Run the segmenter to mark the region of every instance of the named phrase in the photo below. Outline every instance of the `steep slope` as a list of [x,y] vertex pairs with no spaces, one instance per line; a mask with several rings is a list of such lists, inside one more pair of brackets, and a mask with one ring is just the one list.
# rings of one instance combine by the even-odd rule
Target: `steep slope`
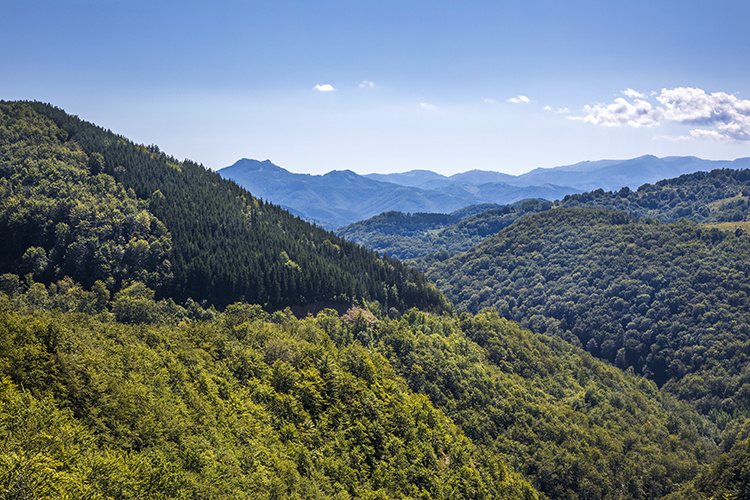
[[119,288],[124,281],[137,279],[153,287],[170,286],[172,279],[172,239],[165,225],[150,211],[148,202],[138,197],[102,171],[104,160],[97,152],[87,156],[75,143],[66,141],[67,134],[33,111],[29,105],[0,105],[0,240],[0,273],[16,272],[47,283],[68,275],[88,288],[97,280],[109,281],[110,288]]
[[378,324],[377,335],[394,367],[408,380],[412,389],[429,395],[431,400],[448,414],[476,443],[485,445],[494,453],[505,458],[532,481],[535,487],[552,498],[612,499],[617,498],[659,498],[695,475],[697,463],[711,460],[715,455],[714,430],[689,407],[658,391],[653,383],[615,369],[557,338],[531,333],[491,312],[450,318],[419,314],[412,311],[397,324]]
[[1,219],[3,272],[28,273],[46,284],[67,274],[87,286],[100,278],[113,293],[127,280],[138,279],[156,287],[157,295],[183,302],[189,298],[221,307],[240,298],[272,309],[324,301],[343,302],[377,300],[386,308],[444,307],[444,299],[422,276],[398,262],[387,259],[296,218],[277,206],[253,198],[246,190],[191,161],[179,162],[153,146],[146,148],[43,103],[0,103],[2,118]]
[[176,327],[158,324],[131,326],[108,321],[106,311],[96,316],[38,309],[32,292],[11,300],[0,292],[0,483],[0,494],[5,498],[58,498],[345,499],[396,498],[473,499],[505,498],[531,500],[538,496],[525,480],[472,441],[423,395],[412,393],[383,357],[356,344],[336,346],[324,328],[329,325],[339,330],[346,325],[330,314],[299,321],[280,313],[269,317],[257,306],[233,305],[215,322],[194,322]]
[[[67,493],[124,497],[209,498],[537,498],[533,489],[504,463],[510,463],[550,498],[651,499],[676,490],[716,455],[713,427],[685,405],[660,392],[653,383],[622,372],[557,339],[531,333],[493,314],[442,316],[412,310],[398,319],[376,318],[367,311],[352,309],[342,317],[330,310],[299,320],[287,312],[266,313],[258,306],[235,304],[204,319],[165,300],[157,302],[141,287],[131,286],[88,313],[96,294],[62,282],[48,288],[39,283],[0,296],[0,377],[9,376],[0,386],[0,488],[21,486],[25,493],[47,489],[52,499]],[[128,309],[157,311],[148,321],[126,315]],[[121,321],[140,321],[136,326],[113,321],[112,316]]]
[[475,311],[492,306],[503,316],[520,322],[534,331],[562,337],[619,366],[646,375],[681,398],[696,403],[702,411],[718,421],[740,415],[735,410],[750,407],[750,380],[745,357],[750,345],[750,316],[749,285],[750,238],[741,232],[727,233],[686,221],[670,224],[638,220],[620,212],[589,209],[557,209],[526,217],[467,252],[434,264],[427,274],[460,309]]

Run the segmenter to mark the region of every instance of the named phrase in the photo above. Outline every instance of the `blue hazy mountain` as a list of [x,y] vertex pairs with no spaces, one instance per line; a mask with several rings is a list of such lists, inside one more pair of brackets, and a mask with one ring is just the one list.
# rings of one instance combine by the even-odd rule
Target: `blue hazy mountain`
[[708,171],[724,168],[738,169],[750,167],[750,158],[742,158],[732,161],[722,161],[706,160],[695,157],[669,157],[659,158],[650,154],[633,159],[620,161],[608,160],[589,162],[582,162],[572,165],[547,169],[539,168],[517,177],[517,181],[509,181],[517,186],[529,186],[547,183],[561,183],[585,191],[590,191],[601,188],[607,191],[614,191],[626,186],[634,190],[645,183],[652,184],[660,180],[700,171]]
[[[430,189],[379,180],[347,170],[330,172],[323,175],[298,174],[287,171],[267,160],[263,161],[243,159],[230,166],[217,171],[222,177],[233,180],[256,196],[288,209],[293,213],[329,229],[333,229],[389,211],[398,211],[406,213],[449,213],[467,206],[486,203],[506,204],[529,198],[542,198],[552,200],[580,191],[576,189],[548,184],[541,186],[513,186],[503,183],[485,183],[478,186],[448,182]],[[444,176],[428,171],[420,173],[410,173],[399,179],[403,182],[416,182],[420,176],[437,180]]]
[[232,179],[255,195],[287,209],[297,215],[331,230],[389,211],[399,211],[405,213],[449,213],[471,205],[491,203],[503,205],[526,199],[538,198],[554,201],[566,195],[596,190],[615,191],[625,186],[635,189],[644,184],[699,171],[708,171],[719,168],[750,168],[750,158],[743,158],[732,161],[716,161],[690,157],[657,157],[650,154],[633,159],[585,161],[570,165],[551,168],[539,168],[517,176],[492,171],[474,170],[447,176],[427,170],[414,170],[402,173],[360,175],[350,170],[333,171],[323,175],[298,174],[290,172],[268,161],[244,159],[218,171],[225,178]]
[[645,155],[634,159],[618,160],[583,161],[575,164],[550,168],[539,168],[517,176],[492,171],[474,170],[447,176],[424,170],[393,174],[369,174],[365,176],[385,182],[392,182],[424,189],[439,189],[453,185],[477,186],[488,183],[501,183],[521,187],[538,186],[548,184],[573,188],[580,192],[590,191],[601,188],[606,191],[617,190],[625,186],[635,189],[644,184],[699,171],[708,171],[720,168],[740,169],[750,167],[750,158],[742,158],[732,161],[724,161],[706,160],[691,156],[683,157],[676,156],[659,158],[652,155]]

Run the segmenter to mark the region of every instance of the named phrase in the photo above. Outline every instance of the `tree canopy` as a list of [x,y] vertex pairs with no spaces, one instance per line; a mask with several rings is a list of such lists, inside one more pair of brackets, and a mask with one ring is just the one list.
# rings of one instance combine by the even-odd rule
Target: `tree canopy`
[[239,299],[263,305],[270,310],[291,306],[330,302],[344,303],[376,301],[387,310],[413,307],[440,310],[448,306],[444,298],[423,276],[406,266],[305,222],[272,204],[255,198],[234,183],[189,160],[178,161],[155,146],[142,146],[44,103],[0,103],[0,230],[9,236],[0,242],[0,271],[33,275],[37,281],[48,283],[67,275],[87,286],[102,279],[112,293],[135,278],[155,288],[159,297],[171,297],[182,303],[189,298],[222,307]]
[[433,265],[427,274],[460,309],[477,312],[486,306],[536,332],[559,336],[624,369],[643,374],[682,398],[696,403],[701,411],[712,414],[718,422],[750,407],[750,387],[746,364],[750,318],[749,285],[750,240],[744,232],[725,232],[684,220],[670,224],[638,219],[620,212],[591,209],[558,209],[527,217],[465,253]]
[[259,305],[232,304],[221,313],[192,304],[185,308],[168,299],[154,300],[154,291],[137,282],[108,300],[93,287],[89,292],[70,280],[50,285],[21,285],[12,296],[0,292],[0,388],[0,489],[34,492],[41,498],[89,495],[95,498],[161,497],[172,498],[538,498],[538,491],[551,498],[656,498],[678,489],[716,456],[716,428],[688,406],[659,391],[653,383],[622,372],[559,340],[526,331],[492,313],[441,316],[412,310],[398,318],[377,317],[367,310],[353,309],[342,316],[330,309],[299,320],[288,311],[265,312]]

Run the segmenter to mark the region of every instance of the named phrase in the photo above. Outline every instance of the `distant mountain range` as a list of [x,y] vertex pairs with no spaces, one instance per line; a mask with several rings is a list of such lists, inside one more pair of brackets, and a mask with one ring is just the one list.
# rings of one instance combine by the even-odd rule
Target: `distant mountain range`
[[[328,229],[334,229],[392,210],[408,213],[448,213],[470,205],[489,203],[505,204],[528,198],[556,199],[579,190],[553,185],[520,187],[498,182],[478,185],[460,184],[443,185],[436,189],[427,189],[374,179],[348,170],[330,172],[323,175],[298,174],[292,173],[268,161],[243,159],[230,166],[217,171],[222,177],[233,180],[256,196],[272,202],[305,219],[315,222]],[[434,176],[443,177],[438,174],[430,173]]]
[[389,211],[398,211],[406,213],[449,213],[467,206],[486,203],[507,204],[526,199],[538,198],[554,201],[570,194],[596,190],[614,191],[626,186],[634,189],[644,184],[684,174],[721,168],[750,168],[750,157],[729,161],[704,160],[696,157],[667,157],[663,158],[647,155],[635,159],[588,161],[552,168],[539,168],[517,176],[497,172],[477,170],[446,176],[427,170],[415,170],[403,173],[360,175],[350,170],[333,171],[323,175],[295,174],[268,161],[242,159],[230,166],[219,170],[220,176],[233,180],[256,196],[279,205],[304,219],[312,221],[328,229],[335,229]]
[[739,169],[750,167],[750,158],[742,158],[732,161],[706,160],[691,156],[685,157],[674,156],[661,158],[651,155],[645,155],[637,158],[626,160],[612,160],[584,161],[571,165],[548,168],[539,168],[517,176],[491,171],[473,170],[448,176],[425,170],[415,170],[403,173],[385,174],[367,174],[366,177],[384,182],[390,182],[413,187],[441,190],[450,186],[477,186],[490,183],[502,183],[519,187],[527,187],[545,185],[565,186],[574,189],[578,192],[592,191],[600,188],[606,191],[614,191],[626,186],[632,189],[636,189],[643,184],[656,182],[660,180],[698,171],[708,171],[721,168]]

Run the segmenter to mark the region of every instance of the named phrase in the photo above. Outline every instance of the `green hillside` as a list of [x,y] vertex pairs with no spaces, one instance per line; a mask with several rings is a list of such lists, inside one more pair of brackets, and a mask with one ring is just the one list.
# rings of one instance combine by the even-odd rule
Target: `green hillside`
[[478,311],[487,306],[537,332],[559,336],[624,369],[643,374],[685,400],[694,402],[722,426],[739,414],[743,419],[750,407],[750,385],[746,361],[750,340],[750,313],[748,267],[750,260],[750,239],[742,230],[731,234],[683,220],[672,224],[637,219],[620,212],[590,209],[560,209],[526,217],[471,250],[433,266],[427,274],[461,310]]
[[376,333],[380,346],[397,371],[407,379],[412,390],[425,394],[475,441],[505,459],[528,478],[536,488],[551,498],[660,498],[694,476],[701,464],[714,458],[715,428],[697,415],[693,409],[658,390],[652,382],[620,371],[557,338],[531,333],[491,312],[442,318],[412,311],[398,323],[384,322],[377,325]]
[[159,297],[207,302],[220,307],[240,299],[272,309],[321,302],[377,301],[385,308],[445,308],[444,298],[419,274],[405,266],[306,223],[275,206],[256,198],[235,184],[188,160],[181,162],[161,152],[157,146],[144,147],[43,103],[0,103],[0,231],[7,236],[0,245],[0,273],[33,274],[35,280],[47,283],[67,275],[87,287],[100,278],[114,294],[126,280],[138,279],[156,288]]
[[[658,498],[688,482],[716,455],[715,428],[688,407],[661,393],[651,382],[620,372],[560,340],[527,332],[493,314],[438,316],[412,310],[399,319],[378,319],[365,310],[352,310],[342,317],[330,309],[301,320],[282,310],[269,315],[258,306],[236,303],[217,315],[194,305],[185,309],[168,300],[155,301],[146,287],[131,285],[107,301],[69,281],[46,287],[39,282],[0,296],[0,376],[8,377],[0,385],[0,491],[36,492],[36,497],[151,498],[537,498],[537,494],[516,470],[549,498]],[[152,311],[148,319],[131,314],[143,310]]]
[[[552,204],[543,200],[527,200],[515,204],[502,206],[492,205],[480,205],[463,209],[452,214],[404,214],[400,212],[387,212],[363,221],[356,222],[338,230],[337,235],[389,256],[400,259],[415,259],[432,254],[440,254],[433,258],[445,258],[446,252],[451,253],[467,250],[527,214],[549,209]],[[472,209],[480,210],[477,214]]]
[[[679,257],[699,269],[677,287],[682,294],[704,293],[684,321],[692,343],[675,343],[683,330],[653,333],[672,304],[655,287],[671,276],[666,269],[653,276],[632,259],[631,279],[642,280],[630,308],[628,335],[651,319],[651,332],[638,338],[653,356],[633,368],[657,379],[657,363],[681,360],[685,377],[667,382],[666,387],[684,399],[697,402],[704,415],[645,378],[596,359],[608,345],[605,338],[590,354],[521,318],[535,333],[488,310],[455,314],[443,295],[415,270],[297,219],[195,163],[173,159],[154,146],[141,146],[42,103],[1,103],[0,111],[0,498],[366,498],[657,499],[669,494],[706,491],[715,458],[741,464],[749,427],[744,404],[744,254],[748,238],[683,222],[673,226],[638,221],[626,215],[593,210],[551,211],[523,218],[498,234],[518,234],[511,253],[520,270],[527,251],[540,253],[572,224],[582,249],[594,246],[597,255],[609,255],[603,245],[622,234],[621,254],[639,256],[653,268],[662,263],[659,243],[684,254],[667,256],[680,278]],[[571,272],[573,265],[552,252],[550,258],[559,279],[603,279],[612,262]],[[575,310],[576,320],[608,316],[568,280],[563,285],[593,311]],[[469,290],[477,273],[491,268],[489,259],[450,272]],[[349,309],[326,309],[299,319],[286,306],[345,306]],[[495,231],[480,215],[465,231],[486,235]],[[512,281],[538,292],[537,282],[520,273]],[[617,347],[616,365],[630,359],[629,343]],[[465,255],[496,245],[497,235]],[[734,491],[732,481],[722,479],[721,491]],[[645,303],[646,286],[654,287],[654,297]],[[499,215],[516,216],[515,208]]]
[[[423,395],[413,393],[382,356],[355,343],[335,342],[329,333],[346,332],[350,326],[329,312],[301,322],[282,312],[269,317],[259,306],[232,305],[213,322],[184,322],[176,326],[163,321],[136,327],[111,321],[108,311],[93,315],[40,309],[39,291],[47,292],[39,283],[14,299],[0,293],[0,498],[85,498],[108,499],[155,498],[340,499],[369,498],[532,499],[538,497],[526,481],[469,439]],[[79,308],[87,293],[74,286],[64,292],[59,287],[47,297],[51,304]],[[116,310],[120,296],[110,306]]]
[[750,214],[748,199],[750,192],[750,169],[714,169],[709,172],[698,172],[641,186],[635,191],[625,188],[615,192],[605,192],[601,189],[587,193],[568,195],[554,205],[558,207],[570,208],[585,207],[604,208],[621,211],[643,218],[655,218],[665,222],[675,222],[682,218],[702,223],[708,222],[740,221]]

